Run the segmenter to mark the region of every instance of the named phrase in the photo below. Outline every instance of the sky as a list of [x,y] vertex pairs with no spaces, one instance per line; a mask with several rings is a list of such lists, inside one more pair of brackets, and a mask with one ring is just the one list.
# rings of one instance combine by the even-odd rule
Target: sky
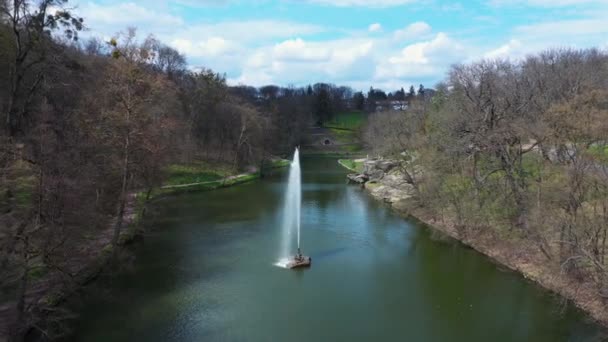
[[486,58],[503,58],[518,59],[545,49],[567,47],[580,48],[591,47],[608,48],[608,0],[484,0],[455,2],[436,0],[136,0],[127,1],[106,0],[69,0],[69,6],[85,19],[87,31],[80,36],[108,39],[130,26],[137,27],[138,37],[143,38],[150,34],[184,54],[191,69],[208,68],[226,75],[229,84],[300,86],[318,82],[324,82],[350,86],[361,91],[373,86],[389,91],[420,84],[430,87],[443,80],[451,65],[470,62]]

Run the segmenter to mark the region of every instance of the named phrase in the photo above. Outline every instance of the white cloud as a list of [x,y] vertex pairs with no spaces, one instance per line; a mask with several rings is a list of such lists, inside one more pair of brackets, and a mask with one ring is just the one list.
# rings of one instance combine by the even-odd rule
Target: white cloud
[[604,19],[590,17],[583,19],[563,20],[537,23],[515,27],[511,38],[508,42],[497,48],[491,50],[485,53],[483,57],[502,57],[519,58],[523,57],[527,54],[539,52],[546,49],[566,47],[579,48],[597,46],[608,34],[608,26],[605,25]]
[[272,20],[246,20],[242,21],[226,21],[218,23],[203,23],[192,25],[176,30],[171,34],[172,38],[176,38],[187,39],[193,41],[215,37],[221,37],[224,39],[237,42],[249,43],[254,42],[259,44],[271,41],[276,39],[287,38],[295,36],[303,36],[321,32],[325,30],[323,27],[315,25],[305,24],[295,22]]
[[273,53],[274,57],[281,60],[290,61],[299,61],[308,62],[323,61],[329,59],[329,49],[325,46],[320,46],[313,44],[307,43],[298,37],[297,39],[286,40],[274,46]]
[[211,38],[200,40],[195,42],[185,39],[176,39],[168,43],[181,53],[182,53],[190,57],[216,57],[227,54],[236,52],[240,49],[237,44],[219,37],[209,37]]
[[608,26],[606,23],[605,18],[584,18],[586,19],[563,20],[537,23],[528,25],[521,26],[516,28],[515,32],[523,35],[555,37],[563,41],[564,36],[584,35],[608,33]]
[[412,44],[405,47],[396,55],[391,56],[379,64],[376,70],[376,79],[385,79],[407,77],[421,78],[431,76],[438,76],[448,68],[450,64],[461,61],[465,58],[465,49],[460,43],[448,37],[446,33],[440,32],[431,40]]
[[243,83],[257,85],[261,85],[269,83],[293,84],[302,84],[319,81],[344,82],[359,78],[370,79],[373,75],[374,63],[372,54],[374,43],[369,39],[341,39],[318,42],[312,42],[297,38],[284,41],[271,47],[261,47],[252,52],[245,62],[240,75],[231,79],[230,83]]
[[507,43],[499,47],[484,54],[484,58],[492,59],[501,58],[508,58],[510,57],[515,58],[523,56],[522,43],[516,39],[512,39]]
[[[279,52],[286,59],[291,58],[304,60],[314,58],[316,52],[309,49],[298,52],[298,44],[302,44],[296,39],[290,39],[294,36],[306,37],[308,35],[324,31],[323,27],[286,21],[266,20],[252,20],[248,21],[228,21],[217,23],[204,23],[178,28],[172,32],[158,36],[161,40],[167,42],[187,56],[190,63],[198,66],[211,68],[219,72],[225,72],[230,75],[239,75],[245,67],[246,61],[254,56],[262,58],[255,53],[261,49],[271,51],[276,44]],[[283,43],[276,43],[277,39],[286,39]],[[279,84],[280,78],[276,77]]]
[[382,32],[383,29],[381,24],[379,23],[374,23],[370,25],[369,24],[368,31],[373,33],[376,32]]
[[413,23],[402,29],[395,31],[393,35],[396,40],[409,40],[419,38],[424,35],[430,33],[432,29],[430,25],[423,21],[419,21]]
[[79,7],[78,14],[85,18],[85,25],[92,30],[105,33],[112,34],[123,29],[127,26],[144,27],[155,28],[157,32],[182,26],[184,24],[183,20],[179,17],[146,8],[133,2],[120,3],[108,5],[99,5],[93,2],[89,2]]
[[345,7],[372,7],[379,8],[400,6],[417,2],[417,0],[305,0],[310,3],[324,5],[328,6]]
[[[328,25],[256,17],[255,11],[239,11],[237,17],[223,13],[232,11],[231,6],[250,5],[249,0],[127,0],[123,3],[118,0],[69,0],[72,5],[79,2],[77,11],[92,30],[81,35],[110,36],[128,26],[137,26],[140,39],[152,33],[187,56],[191,68],[204,67],[227,74],[231,83],[241,82],[256,85],[272,83],[301,85],[321,81],[350,85],[365,90],[371,85],[389,90],[421,83],[429,86],[441,79],[451,64],[475,60],[481,57],[492,58],[502,57],[517,58],[549,47],[564,46],[585,47],[607,44],[608,26],[604,23],[608,13],[608,0],[483,0],[497,6],[514,6],[499,17],[484,16],[487,12],[453,3],[449,4],[430,0],[310,0],[251,0],[265,5],[277,7],[277,11],[289,11],[288,4],[305,2],[314,5],[357,8],[340,8],[339,13],[356,12],[373,7],[373,16],[352,19],[359,29],[329,26],[341,21],[328,21]],[[379,9],[407,5],[418,8],[420,3],[429,4],[439,15],[465,19],[466,23],[438,34],[427,22],[419,21],[393,31],[370,19],[382,21],[386,12],[397,13],[394,9]],[[516,10],[526,10],[525,6],[558,8],[550,12],[537,10],[525,13],[529,24],[517,27],[507,26]],[[405,20],[417,14],[414,10],[397,9]],[[484,29],[488,26],[504,25],[502,32]],[[334,10],[318,7],[313,10],[325,11],[333,15]],[[197,11],[208,11],[199,17]],[[463,41],[456,37],[467,37]]]

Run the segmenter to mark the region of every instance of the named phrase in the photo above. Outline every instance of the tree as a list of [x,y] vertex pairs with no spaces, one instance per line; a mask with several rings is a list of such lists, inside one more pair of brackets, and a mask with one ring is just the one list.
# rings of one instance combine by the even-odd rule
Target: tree
[[422,98],[424,97],[425,89],[423,85],[421,83],[419,86],[418,92],[418,96]]
[[[112,54],[115,56],[102,79],[101,88],[105,90],[102,107],[106,109],[101,112],[97,126],[97,135],[109,148],[113,153],[120,177],[120,190],[118,196],[116,218],[112,240],[112,245],[117,249],[124,221],[125,208],[133,181],[138,176],[134,164],[134,159],[145,160],[151,152],[156,153],[164,148],[157,146],[156,137],[164,132],[158,130],[159,126],[165,128],[164,120],[167,115],[164,109],[167,102],[163,100],[163,96],[170,94],[164,80],[160,77],[147,73],[132,61],[124,57],[133,51],[124,52],[123,47],[113,40],[112,44],[115,50]],[[158,173],[162,164],[158,163],[153,163],[144,170],[146,183],[151,187],[155,177],[150,173]],[[126,39],[126,47],[130,48],[131,36]],[[143,156],[137,157],[142,152]]]
[[[71,12],[65,9],[66,0],[41,0],[36,7],[31,5],[29,1],[23,0],[15,0],[11,2],[6,2],[0,8],[0,22],[8,24],[11,28],[13,45],[12,62],[8,71],[9,85],[7,100],[5,106],[5,126],[10,135],[14,136],[23,131],[25,122],[28,118],[29,108],[36,93],[38,92],[43,79],[47,51],[54,47],[50,37],[52,31],[62,28],[66,37],[75,41],[78,37],[78,33],[83,27],[83,19],[73,16]],[[53,15],[49,13],[50,8],[57,9]]]
[[409,102],[413,101],[416,97],[416,93],[413,85],[411,86],[410,87],[408,93],[406,95],[406,100]]
[[400,101],[404,101],[406,99],[406,95],[404,90],[402,87],[400,90],[396,91],[394,95],[394,99]]
[[264,99],[268,100],[272,100],[277,98],[279,94],[279,87],[275,85],[267,85],[260,88],[260,92]]
[[317,119],[318,124],[321,124],[330,120],[333,114],[332,101],[329,90],[327,85],[323,84],[319,84],[314,86],[316,87],[315,93],[314,112]]
[[354,105],[354,107],[358,110],[363,110],[365,107],[365,97],[362,92],[356,92],[353,97]]

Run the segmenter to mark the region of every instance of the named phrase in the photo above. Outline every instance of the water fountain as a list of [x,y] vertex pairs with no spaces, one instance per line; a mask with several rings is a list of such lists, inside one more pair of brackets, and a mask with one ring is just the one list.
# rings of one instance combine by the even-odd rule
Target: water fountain
[[[276,265],[287,268],[293,268],[305,266],[310,266],[311,262],[311,258],[307,256],[302,256],[300,249],[301,195],[301,173],[299,155],[299,149],[296,147],[289,172],[288,184],[285,196],[284,203],[282,231],[282,242],[280,258]],[[293,237],[294,233],[296,234],[297,248],[297,254],[293,256],[289,254],[293,249]]]

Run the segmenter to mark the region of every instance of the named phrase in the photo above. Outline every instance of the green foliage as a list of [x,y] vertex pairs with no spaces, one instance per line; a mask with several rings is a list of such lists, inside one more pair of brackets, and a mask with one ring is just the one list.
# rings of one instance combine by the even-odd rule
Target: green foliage
[[229,166],[225,165],[212,165],[200,163],[186,165],[178,164],[174,164],[167,167],[168,178],[164,185],[175,185],[196,183],[214,181],[222,179],[225,175],[229,174]]
[[334,128],[330,128],[330,130],[334,136],[337,142],[342,143],[352,143],[358,140],[355,132],[351,130],[342,129]]
[[597,159],[597,161],[604,164],[608,163],[608,146],[604,144],[595,144],[590,147],[589,147],[588,151],[590,155]]
[[353,153],[361,152],[363,149],[362,145],[358,144],[348,144],[350,145],[345,145],[341,147],[348,152]]
[[338,162],[340,164],[346,168],[352,171],[358,172],[359,173],[363,172],[363,162],[359,161],[355,161],[354,159],[339,159]]
[[181,187],[174,187],[164,188],[158,189],[153,192],[153,197],[170,194],[174,194],[191,192],[208,191],[250,182],[259,178],[259,173],[253,173],[249,174],[246,174],[236,177],[209,182],[203,183],[196,183],[189,186]]
[[266,162],[265,164],[265,168],[269,168],[270,169],[275,168],[279,168],[286,167],[290,166],[291,162],[290,160],[282,159],[277,159],[275,160],[271,160],[270,162]]

